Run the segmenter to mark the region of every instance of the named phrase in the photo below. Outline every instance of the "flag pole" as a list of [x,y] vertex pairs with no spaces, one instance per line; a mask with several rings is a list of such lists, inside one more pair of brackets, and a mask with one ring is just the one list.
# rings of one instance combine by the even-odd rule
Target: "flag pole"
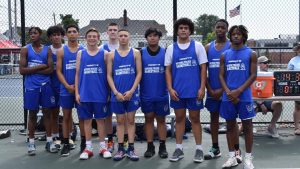
[[243,22],[242,21],[242,8],[241,10],[242,6],[242,0],[240,2],[240,24],[241,26]]

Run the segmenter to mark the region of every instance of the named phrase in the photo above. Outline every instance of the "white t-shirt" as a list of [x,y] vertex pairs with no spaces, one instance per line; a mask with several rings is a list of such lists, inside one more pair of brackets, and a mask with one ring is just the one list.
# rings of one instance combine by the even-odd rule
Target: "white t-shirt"
[[[203,47],[202,43],[195,41],[195,50],[199,64],[200,65],[208,62],[207,57],[207,55],[204,46]],[[164,66],[168,66],[172,64],[173,52],[173,44],[169,46],[168,47],[166,51],[165,58]],[[190,43],[190,42],[183,44],[179,44],[178,42],[178,47],[183,50],[187,49],[189,47]]]
[[288,69],[291,70],[300,70],[300,56],[296,56],[290,60],[288,64]]

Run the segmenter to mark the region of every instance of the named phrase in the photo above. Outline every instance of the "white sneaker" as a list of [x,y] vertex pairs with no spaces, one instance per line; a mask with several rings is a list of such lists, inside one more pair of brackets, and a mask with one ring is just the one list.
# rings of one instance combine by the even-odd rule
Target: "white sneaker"
[[272,128],[268,127],[267,131],[269,135],[273,138],[279,138],[279,134],[276,128]]
[[85,149],[80,155],[80,160],[86,160],[93,156],[93,152],[92,148],[85,148]]
[[229,157],[229,158],[222,166],[222,168],[230,168],[238,165],[238,163],[236,157]]
[[245,155],[244,164],[244,169],[254,169],[254,166],[252,162],[253,156],[247,157]]
[[112,156],[110,152],[111,151],[108,151],[106,147],[100,147],[99,151],[99,155],[102,156],[104,157],[102,158],[111,158]]

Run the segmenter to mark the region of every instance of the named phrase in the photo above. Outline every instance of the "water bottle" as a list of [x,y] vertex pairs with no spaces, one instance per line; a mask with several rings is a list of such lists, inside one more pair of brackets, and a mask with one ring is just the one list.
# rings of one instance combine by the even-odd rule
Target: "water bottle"
[[13,143],[15,142],[15,133],[16,131],[13,127],[10,132],[11,132],[10,138],[11,138],[10,142]]

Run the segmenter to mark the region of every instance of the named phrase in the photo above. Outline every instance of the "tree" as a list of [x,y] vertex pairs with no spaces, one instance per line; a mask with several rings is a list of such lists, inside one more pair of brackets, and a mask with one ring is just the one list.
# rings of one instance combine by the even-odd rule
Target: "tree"
[[62,20],[61,23],[64,29],[66,29],[67,26],[71,24],[74,24],[78,26],[79,20],[80,19],[77,19],[75,20],[72,15],[73,14],[65,14],[67,15],[60,14],[60,19]]
[[215,32],[211,32],[207,34],[206,39],[203,40],[203,44],[205,45],[209,43],[216,38],[216,33]]
[[214,15],[210,15],[205,14],[201,15],[195,20],[197,21],[194,21],[195,25],[195,30],[197,35],[198,34],[203,35],[203,39],[207,39],[206,38],[208,34],[209,33],[213,32],[214,27],[217,20],[219,20],[219,17]]

